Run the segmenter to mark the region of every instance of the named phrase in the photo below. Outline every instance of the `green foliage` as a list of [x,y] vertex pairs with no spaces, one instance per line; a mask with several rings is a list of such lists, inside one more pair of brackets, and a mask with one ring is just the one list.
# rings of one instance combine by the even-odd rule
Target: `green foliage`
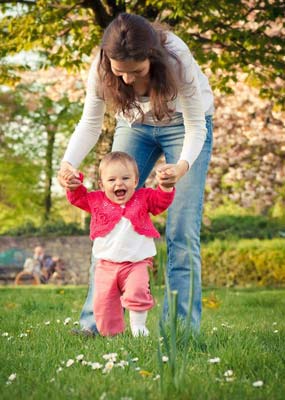
[[[253,240],[246,239],[238,241],[218,240],[202,245],[201,253],[202,261],[202,281],[204,286],[228,287],[235,286],[243,287],[260,286],[268,287],[273,286],[285,286],[285,239],[262,240],[255,239]],[[159,254],[166,253],[165,244],[160,244]],[[159,272],[159,265],[157,265],[157,277],[162,276]]]
[[86,228],[86,230],[81,229],[76,223],[66,223],[62,220],[52,221],[53,220],[38,225],[31,221],[27,221],[26,223],[19,226],[4,231],[1,235],[12,236],[29,236],[27,237],[37,236],[35,237],[42,236],[46,237],[55,236],[64,236],[85,235],[89,234]]
[[[206,213],[207,217],[206,217],[201,229],[201,241],[206,243],[216,239],[225,240],[238,240],[244,238],[250,238],[267,239],[276,238],[285,235],[285,222],[283,217],[281,218],[259,215],[249,214],[237,207],[234,208],[233,213],[227,208],[221,207],[219,212]],[[161,235],[165,235],[166,213],[156,216],[151,218]],[[276,215],[278,210],[275,211]]]
[[207,286],[211,285],[218,286],[274,286],[285,285],[285,239],[263,240],[255,240],[242,240],[238,242],[218,241],[213,242],[202,249],[203,273],[204,284]]
[[260,89],[261,96],[268,97],[283,106],[285,101],[284,82],[284,31],[282,27],[285,7],[283,0],[250,1],[238,0],[233,2],[205,0],[199,1],[166,1],[156,0],[107,2],[103,1],[91,2],[87,0],[80,1],[76,0],[56,2],[52,2],[46,0],[25,2],[17,1],[12,4],[4,0],[1,5],[2,17],[0,21],[0,50],[2,74],[2,82],[10,83],[17,78],[14,74],[18,67],[7,56],[30,50],[38,52],[42,56],[37,60],[40,66],[58,65],[65,68],[78,68],[84,59],[91,54],[93,48],[99,43],[102,31],[119,12],[125,11],[142,15],[151,20],[157,19],[168,23],[190,46],[198,61],[212,70],[214,74],[212,83],[215,87],[227,92],[231,91],[231,83],[236,81],[238,71],[242,70],[246,74],[248,81],[254,82]]
[[[20,156],[15,154],[8,149],[2,146],[0,153],[0,189],[1,193],[0,198],[0,232],[13,226],[19,225],[31,218],[38,222],[38,216],[41,210],[42,195],[38,190],[38,182],[40,178],[40,170],[38,166],[33,164],[25,155]],[[5,158],[2,156],[5,149]]]
[[203,225],[201,232],[201,238],[202,242],[208,242],[216,239],[223,240],[238,240],[242,238],[251,238],[268,239],[280,237],[285,230],[285,225],[283,221],[279,219],[266,217],[261,215],[220,215],[210,219],[210,225],[207,226]]
[[1,120],[0,135],[1,139],[0,158],[0,183],[1,191],[0,202],[1,206],[0,217],[0,231],[14,227],[30,219],[36,223],[49,218],[52,203],[51,194],[52,180],[61,160],[66,136],[72,131],[75,119],[79,119],[82,107],[78,102],[71,102],[65,94],[57,101],[52,100],[46,93],[46,87],[37,83],[29,85],[19,85],[16,92],[10,91],[4,91],[0,93],[1,99]]

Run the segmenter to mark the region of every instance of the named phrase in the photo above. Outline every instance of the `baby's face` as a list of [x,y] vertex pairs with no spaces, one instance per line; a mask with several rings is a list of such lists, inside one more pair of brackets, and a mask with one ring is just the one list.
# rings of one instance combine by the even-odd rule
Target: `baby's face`
[[100,185],[106,196],[113,202],[122,205],[126,204],[130,199],[134,193],[138,183],[138,179],[136,175],[135,169],[131,163],[127,161],[123,163],[119,161],[111,162],[105,166],[101,173],[101,178]]

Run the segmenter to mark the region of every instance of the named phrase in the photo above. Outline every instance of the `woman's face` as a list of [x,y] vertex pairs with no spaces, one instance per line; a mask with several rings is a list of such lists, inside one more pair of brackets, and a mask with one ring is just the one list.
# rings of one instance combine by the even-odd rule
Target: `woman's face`
[[111,69],[114,75],[122,78],[126,85],[131,85],[137,80],[142,80],[148,76],[150,68],[150,63],[149,59],[142,61],[126,60],[128,61],[118,61],[110,58]]

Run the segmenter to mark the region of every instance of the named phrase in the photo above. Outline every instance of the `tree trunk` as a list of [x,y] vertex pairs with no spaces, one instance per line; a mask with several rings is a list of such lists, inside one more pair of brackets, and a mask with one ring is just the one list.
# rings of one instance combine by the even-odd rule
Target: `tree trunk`
[[52,201],[51,190],[53,171],[52,167],[53,155],[54,146],[56,130],[55,126],[51,125],[47,127],[47,142],[45,162],[45,177],[44,200],[44,217],[43,215],[44,222],[48,221],[50,217],[50,213],[52,205]]

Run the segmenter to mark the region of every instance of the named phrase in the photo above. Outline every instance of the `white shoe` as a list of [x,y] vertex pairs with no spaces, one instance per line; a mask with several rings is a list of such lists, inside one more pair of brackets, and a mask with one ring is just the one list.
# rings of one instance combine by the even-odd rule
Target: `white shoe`
[[131,327],[132,334],[134,337],[145,336],[149,336],[149,330],[144,326],[134,326],[136,327]]

